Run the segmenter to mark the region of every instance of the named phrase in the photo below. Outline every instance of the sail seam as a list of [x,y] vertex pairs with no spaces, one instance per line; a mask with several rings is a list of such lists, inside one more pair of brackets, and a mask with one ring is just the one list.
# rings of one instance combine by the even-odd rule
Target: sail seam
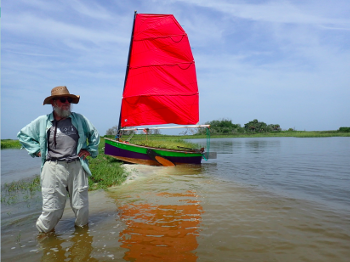
[[[137,69],[147,67],[164,66],[177,66],[181,69],[185,70],[189,68],[192,64],[195,64],[194,60],[193,62],[188,62],[172,64],[155,64],[142,66],[134,67],[129,67],[129,69]],[[183,68],[179,65],[188,65],[188,67],[187,68]]]
[[[182,38],[188,35],[186,34],[181,34],[177,35],[171,35],[161,36],[153,37],[143,38],[137,39],[135,36],[133,40],[136,41],[152,40],[154,39],[161,38],[169,38],[181,36]],[[175,41],[172,39],[174,42],[178,42],[176,41]],[[182,39],[179,41],[178,41],[179,43]]]
[[127,98],[140,97],[158,96],[189,96],[198,95],[199,93],[198,91],[197,93],[187,94],[145,94],[139,95],[129,96],[123,97],[123,99]]

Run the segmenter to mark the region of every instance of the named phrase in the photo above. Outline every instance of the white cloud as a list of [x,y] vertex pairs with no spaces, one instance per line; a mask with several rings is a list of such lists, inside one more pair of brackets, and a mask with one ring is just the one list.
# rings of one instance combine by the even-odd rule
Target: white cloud
[[[222,13],[231,15],[234,18],[239,18],[265,22],[282,23],[307,24],[314,24],[321,25],[328,24],[347,25],[347,29],[350,25],[349,17],[343,18],[344,19],[326,17],[326,12],[318,13],[312,11],[316,9],[314,4],[310,6],[308,1],[297,3],[293,1],[282,0],[276,1],[262,1],[256,4],[250,4],[245,1],[240,1],[210,0],[206,1],[198,0],[178,0],[172,2],[184,2],[201,7],[207,8],[218,11]],[[321,5],[321,0],[316,3]],[[332,3],[332,5],[336,5],[336,3]]]

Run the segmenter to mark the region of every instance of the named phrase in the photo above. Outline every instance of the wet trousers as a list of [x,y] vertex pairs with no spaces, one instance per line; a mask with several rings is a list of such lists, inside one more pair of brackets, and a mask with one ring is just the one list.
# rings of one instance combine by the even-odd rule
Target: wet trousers
[[71,162],[59,161],[46,161],[43,167],[41,175],[42,199],[43,197],[42,213],[36,222],[36,226],[39,231],[45,233],[52,231],[61,218],[63,214],[66,202],[68,192],[70,200],[70,205],[75,215],[75,225],[81,227],[88,223],[89,208],[88,205],[88,177],[79,160]]

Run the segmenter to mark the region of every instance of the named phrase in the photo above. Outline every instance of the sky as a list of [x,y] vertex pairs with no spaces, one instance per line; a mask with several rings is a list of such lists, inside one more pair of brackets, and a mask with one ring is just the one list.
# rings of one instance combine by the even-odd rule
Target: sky
[[350,1],[346,0],[183,0],[58,0],[54,1],[36,0],[1,0],[1,139],[15,139],[20,129],[39,116],[50,113],[52,109],[50,105],[42,105],[44,99],[51,94],[51,88],[65,84],[71,93],[82,96],[78,105],[73,105],[73,111],[86,115],[103,137],[108,129],[118,124],[119,113],[134,13],[173,14],[188,35],[195,61],[200,98],[200,124],[214,120],[229,119],[235,124],[245,124],[255,119],[270,124],[279,124],[281,128],[311,131],[336,130],[340,127],[350,125]]

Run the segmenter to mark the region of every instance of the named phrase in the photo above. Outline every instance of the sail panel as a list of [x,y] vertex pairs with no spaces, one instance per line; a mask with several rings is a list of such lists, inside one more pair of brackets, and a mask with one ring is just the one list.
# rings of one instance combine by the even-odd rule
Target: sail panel
[[195,64],[188,39],[187,35],[176,20],[173,15],[161,15],[137,14],[135,18],[134,32],[132,40],[132,45],[128,71],[123,94],[121,117],[121,127],[147,125],[169,124],[171,123],[185,125],[198,123],[199,119],[199,114],[198,89],[196,77]]
[[135,41],[151,38],[156,38],[172,36],[177,35],[181,35],[186,34],[182,27],[177,21],[173,15],[163,14],[137,14],[135,24],[134,35],[133,37]]
[[[122,115],[123,122],[121,123],[123,127],[131,126],[150,125],[155,125],[173,123],[185,125],[193,124],[198,122],[196,114],[198,115],[198,93],[193,95],[175,96],[137,96],[123,99],[123,105],[126,113]],[[192,112],[191,114],[187,114],[187,112]]]
[[124,97],[128,97],[142,95],[182,95],[198,93],[197,87],[197,83],[195,75],[195,68],[194,64],[183,64],[179,65],[175,65],[151,67],[144,67],[133,70],[130,70],[128,79],[127,80],[127,86],[132,88],[127,88],[124,92]]
[[193,58],[189,43],[187,36],[184,35],[180,36],[171,37],[163,38],[156,38],[146,39],[142,41],[133,41],[133,50],[131,58],[130,63],[131,68],[135,68],[144,66],[155,65],[173,64],[182,63],[192,63],[194,59]]

